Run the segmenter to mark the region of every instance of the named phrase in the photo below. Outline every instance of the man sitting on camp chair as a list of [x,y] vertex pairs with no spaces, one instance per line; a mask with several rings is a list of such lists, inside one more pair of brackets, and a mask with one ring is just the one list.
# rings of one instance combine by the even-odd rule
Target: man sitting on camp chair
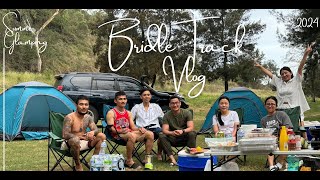
[[127,101],[126,95],[124,91],[120,91],[115,94],[114,103],[115,101],[116,106],[107,113],[106,117],[108,126],[111,126],[110,130],[112,131],[111,135],[116,139],[123,139],[127,141],[126,148],[126,154],[127,158],[126,161],[125,166],[134,169],[139,169],[142,167],[138,165],[133,161],[132,155],[134,148],[135,143],[145,141],[146,155],[150,154],[152,150],[154,139],[154,133],[142,127],[139,128],[135,126],[132,116],[132,113],[126,110],[125,108]]
[[[76,101],[76,105],[77,107],[76,112],[72,112],[65,117],[63,125],[63,137],[66,141],[61,146],[62,149],[66,149],[70,148],[70,151],[76,164],[75,169],[77,171],[83,171],[83,169],[80,160],[80,150],[87,148],[95,147],[94,154],[99,154],[101,144],[106,138],[105,134],[98,131],[98,129],[92,117],[93,116],[88,115],[89,101],[88,97],[84,96],[85,95],[80,95]],[[89,127],[90,131],[86,131],[87,127]]]
[[164,114],[161,108],[158,104],[154,103],[150,103],[150,101],[152,97],[150,89],[146,88],[142,88],[140,92],[140,98],[142,99],[142,103],[138,104],[137,104],[131,109],[132,115],[135,120],[138,127],[143,127],[153,132],[154,133],[154,137],[157,142],[158,147],[158,151],[157,156],[158,160],[162,160],[162,150],[159,138],[158,141],[157,138],[159,137],[159,133],[162,132],[161,125],[160,127],[159,121],[159,117],[162,118]]
[[171,147],[175,144],[183,144],[183,146],[187,145],[190,148],[196,148],[196,137],[197,133],[194,130],[194,123],[192,118],[192,114],[189,110],[180,108],[181,104],[181,100],[179,96],[174,95],[169,98],[169,106],[171,110],[166,113],[163,118],[162,131],[159,135],[160,142],[165,152],[169,157],[171,161],[170,165],[178,165],[174,157]]

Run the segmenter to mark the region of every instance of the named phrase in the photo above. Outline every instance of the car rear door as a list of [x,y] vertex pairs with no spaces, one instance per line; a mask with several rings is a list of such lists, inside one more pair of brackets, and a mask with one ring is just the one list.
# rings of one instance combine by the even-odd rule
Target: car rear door
[[65,87],[63,92],[69,96],[69,97],[75,101],[79,95],[85,95],[89,97],[90,97],[91,85],[91,77],[84,75],[78,75],[70,78],[70,84],[72,84]]
[[93,77],[92,82],[92,87],[91,91],[92,101],[95,102],[99,108],[103,106],[103,104],[114,105],[114,101],[113,101],[115,93],[120,89],[116,87],[115,83],[115,79],[112,77]]

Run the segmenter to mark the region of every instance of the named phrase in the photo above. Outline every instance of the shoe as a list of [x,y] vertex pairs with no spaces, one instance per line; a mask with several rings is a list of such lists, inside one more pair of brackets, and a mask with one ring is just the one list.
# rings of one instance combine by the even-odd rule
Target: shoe
[[275,165],[271,167],[270,170],[271,171],[279,171],[279,167],[276,165]]
[[135,163],[134,163],[130,166],[125,163],[125,167],[132,169],[141,169],[141,166]]
[[146,163],[144,167],[145,170],[153,170],[153,164],[151,163]]
[[170,166],[178,166],[178,164],[173,162],[172,163],[171,161]]

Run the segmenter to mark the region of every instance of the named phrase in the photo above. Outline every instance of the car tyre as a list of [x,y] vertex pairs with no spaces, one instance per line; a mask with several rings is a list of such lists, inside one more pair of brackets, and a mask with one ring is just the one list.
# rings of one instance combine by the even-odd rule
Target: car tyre
[[98,123],[99,117],[98,112],[96,108],[92,106],[89,106],[88,114],[92,116],[95,123],[96,125]]

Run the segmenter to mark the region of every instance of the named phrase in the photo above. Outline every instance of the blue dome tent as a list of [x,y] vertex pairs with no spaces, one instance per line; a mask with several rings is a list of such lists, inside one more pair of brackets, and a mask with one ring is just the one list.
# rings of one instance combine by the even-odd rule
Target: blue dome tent
[[[237,87],[232,89],[231,89],[222,94],[221,96],[227,96],[230,100],[230,105],[229,109],[234,110],[240,110],[242,113],[240,121],[241,124],[255,124],[258,126],[256,127],[261,127],[260,122],[261,118],[268,114],[264,106],[264,104],[261,100],[255,93],[248,89],[244,87]],[[199,132],[199,134],[206,133],[204,132],[212,131],[212,119],[216,112],[218,108],[218,99],[217,99],[210,109],[202,126]]]
[[[22,135],[27,135],[33,134],[39,132],[47,132],[49,127],[49,111],[59,112],[66,114],[71,112],[76,109],[75,103],[71,99],[61,92],[52,86],[41,82],[32,81],[18,84],[13,86],[0,95],[1,110],[0,111],[0,135],[1,139],[5,138],[5,140],[11,141],[16,138],[22,138]],[[34,139],[40,139],[35,137]],[[41,133],[38,134],[41,136]]]

